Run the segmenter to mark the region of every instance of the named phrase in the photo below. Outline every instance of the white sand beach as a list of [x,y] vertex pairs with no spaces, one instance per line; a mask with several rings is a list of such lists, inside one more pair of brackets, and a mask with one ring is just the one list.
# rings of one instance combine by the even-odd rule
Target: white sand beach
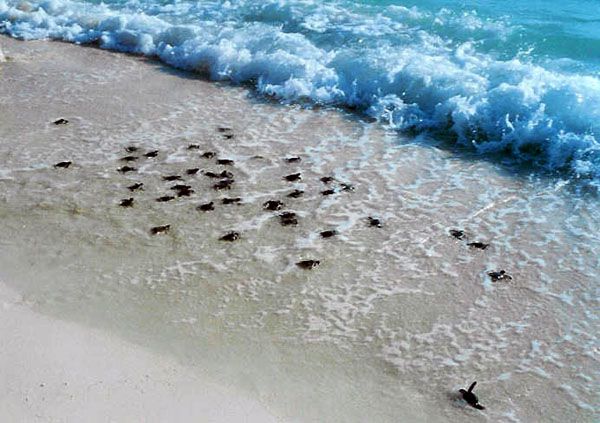
[[280,422],[261,404],[245,397],[231,388],[206,381],[200,370],[183,366],[172,359],[111,336],[102,331],[89,328],[34,313],[20,295],[0,283],[0,349],[0,407],[3,421],[20,422],[180,422],[191,421],[214,422]]
[[[598,421],[598,370],[597,299],[593,285],[600,248],[595,206],[563,196],[570,184],[528,174],[499,161],[486,161],[431,139],[411,139],[345,111],[286,105],[255,97],[246,88],[211,82],[141,57],[50,41],[24,42],[2,37],[0,44],[8,60],[0,65],[0,254],[0,344],[0,410],[11,421],[395,422],[399,421],[588,422]],[[483,411],[468,407],[456,392],[476,380]],[[232,172],[231,189],[216,190],[211,173]],[[487,273],[505,269],[513,278],[494,282]],[[189,196],[174,196],[173,184],[190,184]],[[263,204],[271,199],[286,203],[280,211],[265,210]],[[313,270],[302,269],[295,263],[309,259],[321,262]],[[295,224],[283,225],[282,212],[294,213]],[[153,236],[151,228],[170,224],[169,232]],[[240,235],[233,243],[219,240],[232,230]],[[465,231],[462,240],[450,235],[451,228]],[[197,207],[213,202],[214,210],[203,211]],[[298,182],[284,179],[300,172]],[[490,244],[484,250],[468,243]],[[328,230],[336,234],[326,239],[321,233]],[[132,207],[119,206],[131,197]]]

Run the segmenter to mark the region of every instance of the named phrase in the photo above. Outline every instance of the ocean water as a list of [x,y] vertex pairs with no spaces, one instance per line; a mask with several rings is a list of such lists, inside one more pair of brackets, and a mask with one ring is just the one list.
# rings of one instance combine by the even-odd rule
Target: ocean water
[[102,1],[46,0],[0,0],[0,32],[24,39],[52,38],[81,44],[94,43],[103,48],[154,56],[175,67],[204,73],[214,79],[250,84],[257,92],[284,102],[338,106],[354,109],[396,129],[413,134],[432,134],[494,160],[512,160],[572,180],[583,180],[583,185],[597,187],[600,180],[600,154],[598,142],[600,123],[600,8],[596,0],[473,1],[432,0],[418,1],[313,1],[309,0],[227,1],[117,0]]

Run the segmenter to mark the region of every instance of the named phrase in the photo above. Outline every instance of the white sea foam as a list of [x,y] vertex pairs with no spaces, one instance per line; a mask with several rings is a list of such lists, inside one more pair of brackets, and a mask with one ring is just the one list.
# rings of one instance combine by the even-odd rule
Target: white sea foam
[[497,54],[478,48],[487,40],[503,41],[515,29],[501,20],[485,20],[472,13],[457,13],[444,9],[434,14],[414,7],[390,6],[384,9],[352,10],[339,3],[323,5],[310,1],[273,1],[257,3],[247,1],[158,4],[151,2],[135,2],[90,4],[67,0],[40,0],[34,1],[0,0],[0,31],[25,39],[49,38],[81,43],[97,43],[104,48],[159,57],[164,62],[179,68],[207,73],[212,79],[253,84],[260,93],[288,102],[308,102],[356,108],[400,130],[441,132],[485,155],[504,153],[550,170],[567,170],[574,177],[590,179],[595,185],[600,178],[600,149],[597,138],[600,119],[600,81],[596,76],[561,72],[533,63],[523,51],[508,59],[499,59]]

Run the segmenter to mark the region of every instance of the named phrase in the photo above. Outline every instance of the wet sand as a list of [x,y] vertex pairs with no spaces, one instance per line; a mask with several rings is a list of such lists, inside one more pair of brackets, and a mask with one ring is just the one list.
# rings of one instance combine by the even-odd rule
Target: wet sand
[[[140,58],[58,43],[1,40],[10,60],[3,65],[0,91],[1,215],[5,226],[0,239],[0,277],[37,313],[89,327],[197,369],[211,383],[234,387],[287,421],[536,421],[593,421],[597,408],[598,364],[592,280],[598,251],[597,210],[565,201],[560,183],[511,176],[505,167],[476,160],[431,143],[409,142],[377,125],[339,111],[302,109],[251,98],[245,89],[213,84]],[[474,381],[485,411],[467,408],[454,394]],[[230,171],[236,180],[230,189],[214,190],[215,179],[205,174]],[[493,283],[486,273],[505,269],[513,280]],[[172,185],[189,184],[191,196],[176,197]],[[280,211],[263,210],[263,204],[272,199],[286,203]],[[296,212],[297,224],[282,225],[281,212]],[[319,260],[319,266],[309,270],[295,265],[302,260]],[[475,240],[491,244],[485,251],[467,246]],[[241,235],[231,243],[219,239],[233,230]],[[454,239],[448,230],[464,229],[465,240]],[[153,235],[151,229],[169,224],[169,232]],[[213,201],[215,210],[199,211],[196,207]],[[121,200],[134,198],[133,207],[120,207]],[[337,235],[324,239],[319,233],[334,229]],[[167,175],[180,175],[184,181],[164,181]],[[54,164],[71,160],[69,168],[54,168]],[[381,227],[370,225],[368,216],[380,219]],[[295,189],[305,192],[299,198],[287,197]],[[223,198],[239,198],[239,203],[223,204]],[[130,154],[139,158],[130,163],[120,160]],[[137,171],[118,172],[122,166],[134,166]],[[143,183],[143,190],[129,191],[134,183]],[[70,121],[65,125],[53,124],[59,117]],[[233,164],[218,164],[217,158],[233,160]],[[299,182],[284,178],[300,172]],[[202,157],[204,152],[217,152],[216,158]],[[172,201],[156,202],[163,196],[175,196]],[[158,157],[142,157],[157,149]],[[321,182],[328,175],[336,181]]]

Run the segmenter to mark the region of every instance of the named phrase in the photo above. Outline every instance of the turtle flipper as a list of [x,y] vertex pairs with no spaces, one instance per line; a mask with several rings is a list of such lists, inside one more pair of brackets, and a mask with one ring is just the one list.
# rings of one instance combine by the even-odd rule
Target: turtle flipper
[[481,410],[485,410],[485,407],[478,403],[472,406],[475,408]]
[[470,386],[468,390],[468,392],[472,392],[472,391],[476,385],[477,384],[476,380],[475,382],[473,382]]

